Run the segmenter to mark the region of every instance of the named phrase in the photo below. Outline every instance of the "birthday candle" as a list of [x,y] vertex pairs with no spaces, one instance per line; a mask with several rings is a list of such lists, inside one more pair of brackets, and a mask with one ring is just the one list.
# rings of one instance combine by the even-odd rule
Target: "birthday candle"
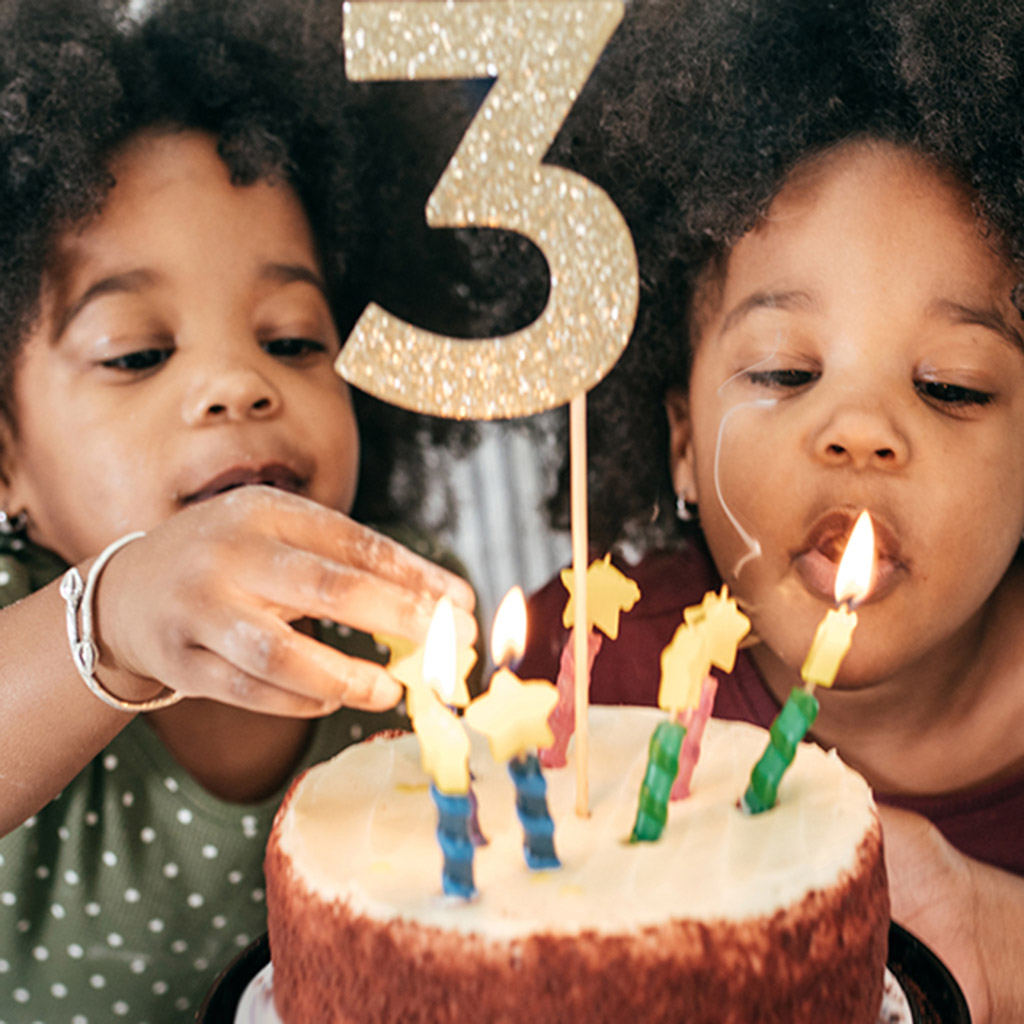
[[443,599],[439,602],[430,626],[423,654],[423,683],[417,687],[409,686],[409,710],[414,730],[420,742],[423,767],[432,778],[431,795],[438,812],[437,838],[443,855],[442,887],[445,894],[468,899],[476,894],[473,878],[474,843],[472,838],[473,802],[470,797],[469,738],[453,710],[443,702],[455,685],[455,628],[450,606]]
[[874,532],[869,513],[865,509],[858,518],[840,562],[835,583],[835,595],[840,608],[829,610],[818,626],[807,656],[800,671],[805,688],[794,688],[769,730],[769,744],[752,771],[750,781],[741,801],[742,808],[751,813],[761,813],[775,806],[779,784],[785,772],[792,763],[799,745],[814,724],[819,710],[819,703],[813,692],[817,686],[831,687],[852,641],[858,618],[848,605],[868,592],[873,571],[874,553]]
[[524,831],[524,854],[531,869],[560,867],[553,843],[554,825],[547,806],[546,787],[535,748],[549,746],[553,739],[548,718],[558,698],[556,687],[544,680],[521,680],[501,663],[515,657],[525,639],[525,600],[517,586],[503,600],[496,615],[492,636],[492,649],[500,666],[491,678],[487,692],[471,702],[464,715],[469,725],[487,736],[495,760],[507,761],[516,792],[516,806]]
[[473,879],[473,863],[474,845],[471,833],[473,807],[469,792],[469,740],[457,717],[431,692],[419,700],[413,726],[420,741],[423,766],[432,779],[430,792],[439,813],[437,836],[443,856],[442,885],[444,893],[468,899],[476,894]]
[[[687,734],[687,724],[680,720],[684,713],[692,725],[694,709],[698,709],[712,663],[727,672],[734,667],[737,646],[749,629],[750,622],[738,609],[724,585],[720,594],[709,592],[700,605],[684,610],[684,620],[661,655],[661,679],[658,706],[670,712],[670,721],[658,725],[650,742],[648,763],[640,794],[637,816],[630,841],[653,841],[659,838],[667,819],[669,799],[673,796],[680,760],[680,749]],[[705,702],[706,714],[687,753],[687,773],[682,786],[687,791],[699,748],[704,722],[710,713],[714,692],[712,688]]]
[[670,800],[675,801],[689,797],[692,777],[700,755],[702,740],[706,725],[711,716],[718,687],[718,679],[710,674],[704,677],[698,709],[688,711],[688,717],[684,723],[687,729],[679,755],[679,770],[671,791]]
[[509,771],[516,790],[516,810],[524,831],[524,853],[528,866],[534,870],[557,868],[561,864],[554,847],[554,824],[549,812],[546,796],[546,784],[537,755],[532,753],[512,758],[509,762]]
[[[571,629],[561,653],[559,671],[556,682],[558,701],[549,718],[549,723],[553,736],[553,744],[539,752],[540,764],[546,768],[564,768],[568,762],[568,745],[574,731],[575,719],[575,664],[573,634]],[[588,632],[587,667],[586,671],[589,678],[595,659],[601,648],[604,638],[602,633],[593,629]]]
[[686,730],[679,721],[670,720],[659,723],[650,739],[647,766],[640,793],[637,815],[630,837],[630,842],[655,841],[660,837],[667,820],[667,812],[670,793],[678,768],[679,751]]
[[[620,614],[631,610],[641,596],[638,585],[611,564],[611,555],[607,555],[589,564],[586,572],[587,676],[588,690],[591,670],[605,636],[614,641],[618,638]],[[573,569],[568,568],[561,571],[560,578],[569,595],[563,610],[562,623],[569,631],[561,656],[557,680],[558,702],[549,720],[554,738],[552,745],[540,754],[542,764],[546,767],[563,767],[567,762],[566,752],[575,724],[575,662],[574,649],[575,585]]]
[[473,868],[474,849],[475,845],[470,834],[471,809],[469,795],[445,794],[432,782],[429,790],[438,812],[437,838],[443,855],[442,887],[445,894],[469,900],[476,895]]

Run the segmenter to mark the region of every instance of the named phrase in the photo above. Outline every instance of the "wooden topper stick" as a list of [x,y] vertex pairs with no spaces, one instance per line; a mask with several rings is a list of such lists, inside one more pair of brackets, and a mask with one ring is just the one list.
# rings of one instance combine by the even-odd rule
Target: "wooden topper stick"
[[587,468],[586,422],[586,393],[581,392],[570,400],[570,452],[572,552],[574,588],[575,750],[576,778],[576,812],[579,817],[589,817],[588,754],[588,708],[589,704],[588,671],[587,571],[588,566]]

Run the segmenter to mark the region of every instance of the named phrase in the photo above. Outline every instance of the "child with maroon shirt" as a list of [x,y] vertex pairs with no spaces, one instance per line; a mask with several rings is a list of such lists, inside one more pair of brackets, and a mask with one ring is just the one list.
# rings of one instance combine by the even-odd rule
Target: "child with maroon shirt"
[[[838,752],[870,781],[881,801],[895,918],[926,940],[955,971],[977,1021],[1022,1019],[1024,990],[1018,977],[1024,890],[1024,646],[1018,624],[1024,605],[1024,568],[1018,552],[1024,527],[1024,305],[1024,132],[1019,115],[1024,77],[1024,8],[992,2],[721,3],[651,1],[635,4],[568,124],[558,157],[604,185],[623,211],[635,235],[645,289],[636,333],[621,361],[590,399],[591,523],[598,550],[646,548],[640,563],[622,565],[644,594],[593,665],[594,701],[655,703],[659,655],[688,606],[724,581],[753,622],[753,641],[719,689],[715,714],[769,724],[795,684],[817,624],[830,606],[837,559],[857,513],[867,508],[878,527],[878,573],[834,688],[824,691],[811,739]],[[559,620],[565,593],[556,581],[533,600],[534,633],[520,672],[554,678],[563,633],[542,628]]]

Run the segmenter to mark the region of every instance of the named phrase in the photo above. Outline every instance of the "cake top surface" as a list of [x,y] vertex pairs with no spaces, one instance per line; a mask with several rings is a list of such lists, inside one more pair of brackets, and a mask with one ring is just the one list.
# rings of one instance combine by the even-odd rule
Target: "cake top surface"
[[471,764],[482,830],[490,842],[476,851],[474,870],[479,897],[469,903],[444,897],[441,891],[442,856],[435,834],[437,819],[415,735],[365,742],[310,770],[297,782],[277,821],[278,842],[306,887],[323,899],[347,901],[350,909],[379,919],[403,918],[439,927],[505,939],[532,933],[624,932],[676,918],[736,921],[769,914],[798,902],[811,890],[828,888],[857,868],[862,840],[879,827],[868,785],[833,754],[803,743],[780,786],[778,806],[758,816],[745,815],[736,804],[765,745],[768,731],[741,723],[709,721],[689,799],[672,803],[663,836],[656,843],[628,843],[653,730],[666,713],[649,708],[597,707],[590,708],[589,819],[576,816],[574,767],[545,771],[561,870],[534,872],[525,865],[513,784],[504,765],[495,763],[483,738],[473,733]]

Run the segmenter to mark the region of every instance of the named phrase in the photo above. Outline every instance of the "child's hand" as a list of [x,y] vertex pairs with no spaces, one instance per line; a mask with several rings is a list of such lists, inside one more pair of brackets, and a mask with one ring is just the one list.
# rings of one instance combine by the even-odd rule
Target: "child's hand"
[[300,497],[265,487],[245,487],[187,509],[117,553],[104,572],[97,589],[97,637],[102,655],[97,674],[114,692],[140,693],[139,678],[160,682],[189,697],[204,697],[270,714],[305,716],[323,715],[343,704],[368,709],[392,707],[401,697],[401,687],[379,666],[347,656],[294,629],[290,624],[304,617],[329,618],[357,629],[424,639],[436,599],[447,592],[455,604],[460,641],[475,639],[472,589],[464,581],[346,517]]
[[[929,946],[954,974],[967,999],[973,1024],[1011,1018],[992,1017],[993,995],[1000,986],[996,957],[988,954],[1003,943],[999,914],[993,914],[982,894],[987,882],[977,874],[992,872],[1000,877],[988,880],[1024,889],[1024,881],[979,863],[958,852],[926,818],[908,811],[880,806],[893,918]],[[1022,892],[1007,893],[1011,900],[1021,900]],[[1016,943],[1020,944],[1019,925],[1014,927]],[[1001,894],[994,892],[998,904]]]

